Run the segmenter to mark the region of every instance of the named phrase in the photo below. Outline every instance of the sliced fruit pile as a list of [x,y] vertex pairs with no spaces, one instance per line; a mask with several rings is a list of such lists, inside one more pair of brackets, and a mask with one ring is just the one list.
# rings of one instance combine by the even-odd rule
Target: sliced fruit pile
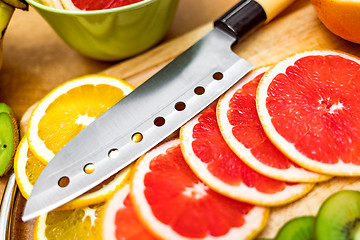
[[[141,157],[131,169],[131,178],[124,187],[125,176],[119,183],[122,187],[112,196],[112,192],[105,196],[108,200],[101,211],[100,220],[90,217],[91,223],[81,231],[95,231],[105,239],[251,239],[256,237],[265,226],[269,215],[269,207],[288,204],[304,196],[312,190],[316,183],[338,176],[360,176],[360,110],[356,101],[360,92],[360,60],[347,54],[334,51],[311,51],[293,55],[270,68],[261,68],[249,74],[220,98],[205,109],[181,128],[179,138],[161,144]],[[38,168],[49,161],[55,153],[83,127],[78,125],[90,122],[106,109],[97,110],[92,113],[76,113],[70,101],[89,103],[84,99],[91,92],[99,96],[94,86],[81,87],[90,83],[86,83],[66,88],[66,84],[53,91],[38,104],[31,116],[27,133],[28,149],[25,140],[20,144],[18,155],[23,165],[35,156],[41,161],[33,164]],[[48,232],[56,232],[71,221],[76,226],[83,223],[91,210],[78,209],[70,211],[55,211],[59,220],[54,220],[53,211],[37,220],[35,236],[46,236],[50,239]],[[329,216],[322,212],[332,214],[331,210],[321,210],[315,220],[311,217],[301,220],[300,226],[296,220],[287,225],[303,227],[308,230],[303,233],[304,239],[316,232],[325,231],[318,227],[313,230],[308,228],[314,222],[323,221],[316,226],[324,226]],[[345,214],[351,218],[358,213],[352,208]],[[286,229],[279,233],[278,238],[288,234]],[[105,98],[107,106],[115,103]],[[70,230],[71,239],[78,239]],[[356,220],[352,224],[358,229]],[[52,139],[58,135],[62,139]],[[125,90],[123,85],[117,89]],[[77,92],[77,87],[83,88]],[[71,128],[71,134],[66,133]],[[316,233],[322,236],[326,233]]]
[[41,0],[42,3],[47,6],[59,9],[71,10],[76,11],[82,11],[97,10],[108,9],[126,6],[132,4],[139,2],[144,0],[109,0],[101,1],[79,0]]

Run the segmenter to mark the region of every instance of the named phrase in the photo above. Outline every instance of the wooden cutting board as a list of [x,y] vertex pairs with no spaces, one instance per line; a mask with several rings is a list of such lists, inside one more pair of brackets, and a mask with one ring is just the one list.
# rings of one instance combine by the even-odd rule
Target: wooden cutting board
[[[300,51],[315,49],[333,49],[350,53],[360,57],[360,45],[355,44],[345,41],[329,32],[321,23],[318,19],[309,1],[307,0],[299,0],[282,14],[267,25],[263,27],[249,38],[233,47],[234,51],[258,67],[275,63],[287,56]],[[146,80],[170,61],[198,40],[212,28],[212,24],[210,23],[189,33],[164,44],[141,55],[132,59],[112,67],[101,73],[108,74],[122,78],[135,86],[137,86]],[[329,195],[342,189],[355,189],[360,190],[360,178],[334,178],[327,182],[317,184],[312,192],[303,198],[293,203],[280,207],[272,208],[270,218],[266,227],[260,237],[273,237],[281,225],[294,216],[307,215],[315,215],[320,205]],[[11,239],[32,239],[32,232],[34,221],[26,223],[21,222],[20,217],[24,207],[25,200],[18,194],[16,199],[11,228]]]

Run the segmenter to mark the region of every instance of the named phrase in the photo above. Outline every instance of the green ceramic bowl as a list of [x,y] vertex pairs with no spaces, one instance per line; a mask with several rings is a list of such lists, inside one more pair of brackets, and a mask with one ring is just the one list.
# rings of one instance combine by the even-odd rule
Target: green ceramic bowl
[[169,29],[175,14],[179,0],[146,0],[130,5],[118,8],[90,11],[71,11],[51,8],[40,3],[40,0],[26,0],[48,23],[63,40],[71,47],[80,53],[88,57],[99,60],[114,61],[130,57],[142,52],[148,49],[160,41]]

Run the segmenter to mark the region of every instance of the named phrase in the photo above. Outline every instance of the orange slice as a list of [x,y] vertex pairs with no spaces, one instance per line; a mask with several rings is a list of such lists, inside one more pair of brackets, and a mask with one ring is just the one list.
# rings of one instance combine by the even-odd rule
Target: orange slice
[[37,179],[42,171],[46,166],[34,156],[29,149],[27,139],[26,137],[23,137],[18,146],[14,162],[14,170],[16,181],[20,191],[25,199],[28,199],[30,194]]
[[221,132],[226,142],[233,151],[250,167],[256,171],[268,177],[284,181],[293,182],[315,182],[327,180],[331,177],[324,175],[315,173],[300,167],[289,159],[279,150],[275,147],[267,137],[262,127],[257,114],[255,97],[258,84],[262,76],[269,67],[265,67],[256,70],[250,73],[235,85],[220,98],[217,108],[217,117]]
[[[14,162],[14,169],[16,181],[21,193],[27,200],[37,179],[42,171],[44,169],[45,165],[35,157],[29,149],[27,139],[25,136],[21,141],[18,147]],[[131,167],[129,166],[118,173],[84,194],[60,207],[59,209],[72,209],[87,206],[92,204],[96,204],[105,201],[117,191],[124,183],[128,178],[130,174]]]
[[64,211],[52,211],[48,213],[37,218],[34,228],[33,237],[34,240],[57,240],[55,239],[64,240],[84,240],[82,239],[91,240],[97,240],[101,239],[100,221],[99,217],[103,208],[103,204],[100,204],[87,207]]
[[234,200],[226,197],[213,191],[197,178],[186,163],[182,155],[180,147],[180,141],[176,139],[159,146],[146,154],[137,161],[135,171],[131,181],[131,197],[137,213],[143,223],[149,229],[158,237],[164,239],[251,239],[263,228],[267,220],[269,212],[267,208],[265,208]]
[[186,161],[197,176],[210,187],[214,190],[231,198],[260,205],[271,206],[276,206],[291,202],[303,196],[313,188],[314,183],[289,183],[269,178],[255,171],[246,165],[230,148],[226,143],[221,135],[216,116],[216,102],[215,102],[181,128],[180,134],[182,151]]
[[308,51],[296,54],[280,62],[267,72],[259,83],[256,99],[257,108],[262,126],[270,139],[285,155],[301,166],[316,172],[332,175],[347,176],[360,176],[360,106],[357,102],[360,96],[360,60],[347,54],[334,51]]
[[103,213],[101,219],[102,233],[103,239],[110,240],[155,240],[156,238],[152,235],[149,232],[142,224],[139,220],[136,214],[132,203],[130,199],[130,186],[131,185],[127,184],[123,187],[108,200],[104,208]]
[[64,83],[53,90],[49,93],[41,100],[33,111],[30,118],[28,126],[28,142],[32,153],[41,161],[46,165],[58,151],[78,133],[99,116],[133,90],[133,87],[124,81],[115,77],[104,75],[88,75]]

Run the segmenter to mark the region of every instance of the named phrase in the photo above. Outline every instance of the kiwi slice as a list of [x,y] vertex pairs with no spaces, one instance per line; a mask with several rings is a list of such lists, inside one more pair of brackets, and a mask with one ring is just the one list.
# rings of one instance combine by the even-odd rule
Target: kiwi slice
[[356,240],[360,239],[360,192],[352,190],[342,190],[330,196],[322,205],[319,210],[317,217],[315,221],[315,235],[317,240]]
[[3,112],[4,113],[0,113],[0,176],[5,174],[9,169],[12,165],[12,161],[14,156],[16,145],[17,147],[18,140],[18,136],[16,136],[17,132],[13,129],[17,126],[15,125],[14,127],[14,121],[12,117],[7,113]]
[[9,113],[7,114],[12,115],[12,111],[10,107],[4,103],[0,102],[0,113],[2,112]]
[[297,217],[290,220],[281,228],[274,239],[275,240],[311,240],[313,239],[313,229],[315,217],[311,216],[303,216],[301,217]]

